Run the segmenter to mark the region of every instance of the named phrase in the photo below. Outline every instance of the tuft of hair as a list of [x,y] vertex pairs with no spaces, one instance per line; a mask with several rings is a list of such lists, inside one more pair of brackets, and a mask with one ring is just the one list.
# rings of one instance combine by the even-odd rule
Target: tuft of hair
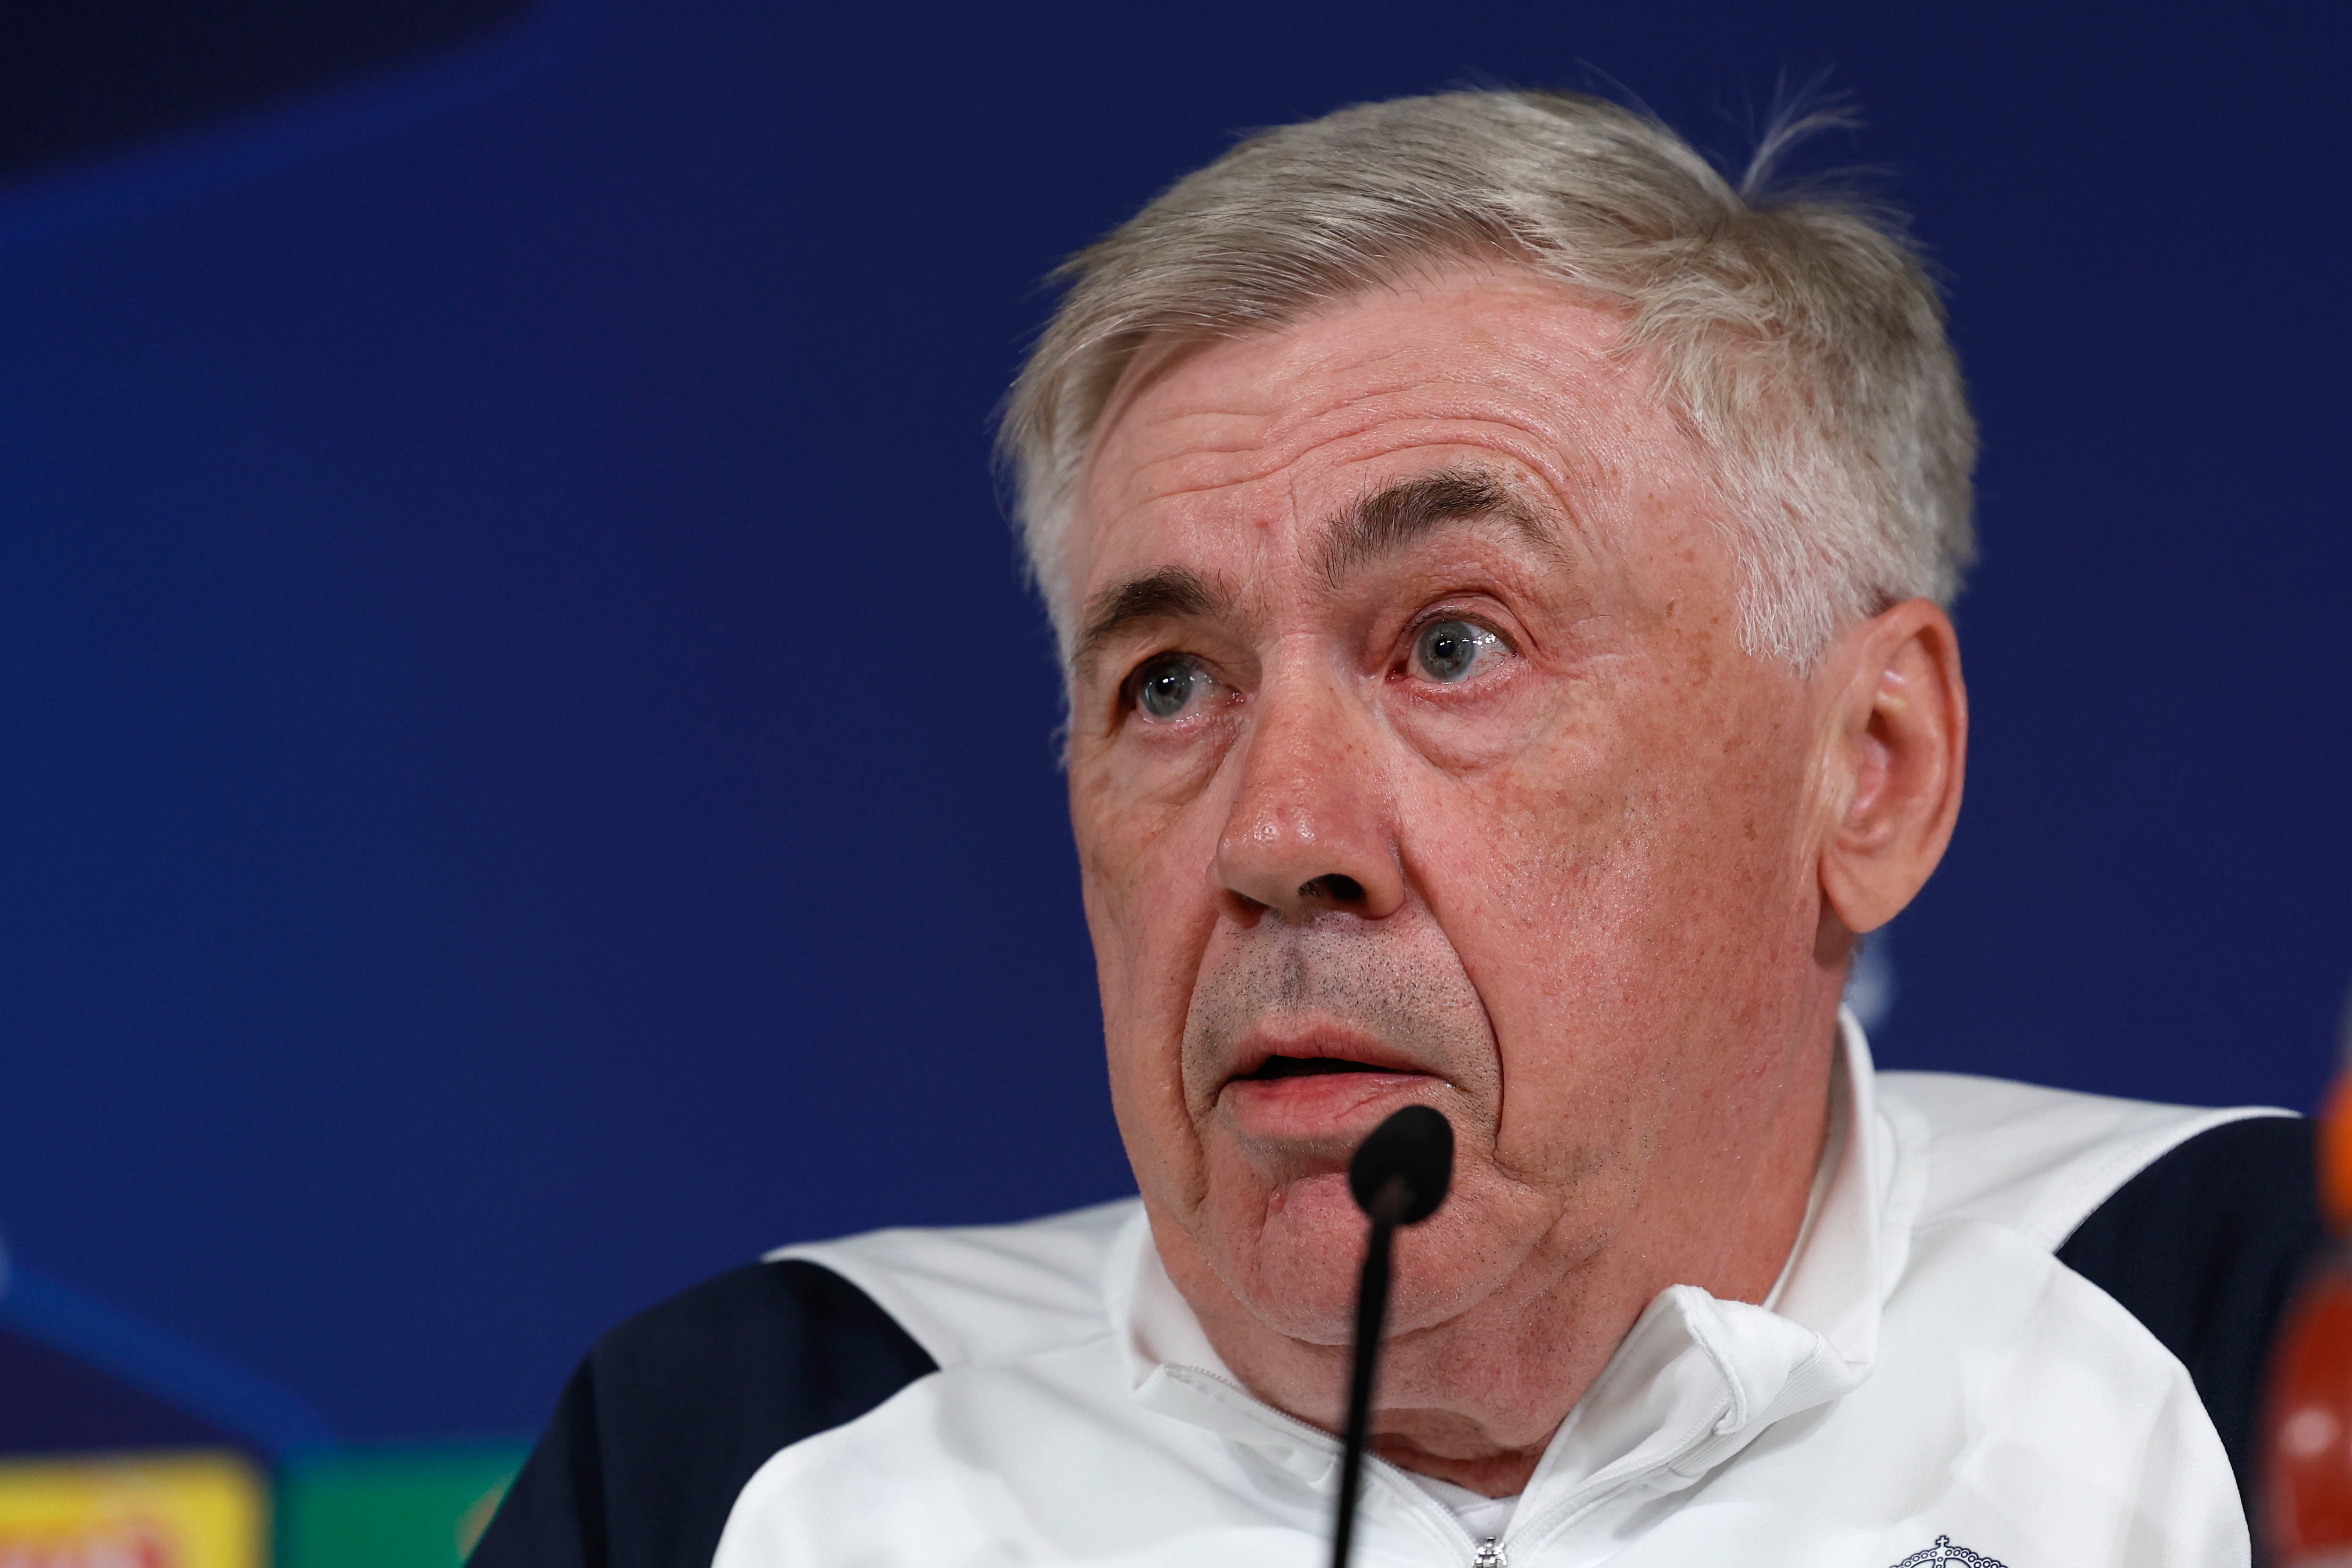
[[1949,605],[1974,554],[1971,486],[1977,437],[1940,297],[1897,212],[1839,188],[1773,183],[1793,142],[1853,118],[1837,108],[1785,111],[1765,132],[1737,186],[1663,122],[1603,99],[1568,91],[1464,90],[1366,104],[1249,136],[1055,270],[1062,300],[1008,395],[998,435],[1019,535],[1067,664],[1076,614],[1064,561],[1080,467],[1114,387],[1146,345],[1275,331],[1321,306],[1453,261],[1500,260],[1529,266],[1622,316],[1618,353],[1654,356],[1656,394],[1693,434],[1723,501],[1720,523],[1737,566],[1742,638],[1748,650],[1809,670],[1842,626],[1915,595]]

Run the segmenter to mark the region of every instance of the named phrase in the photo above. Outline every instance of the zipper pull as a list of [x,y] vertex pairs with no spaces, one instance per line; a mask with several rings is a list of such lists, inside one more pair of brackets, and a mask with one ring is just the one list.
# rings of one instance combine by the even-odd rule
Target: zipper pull
[[1508,1561],[1497,1539],[1491,1537],[1480,1542],[1472,1568],[1508,1568]]

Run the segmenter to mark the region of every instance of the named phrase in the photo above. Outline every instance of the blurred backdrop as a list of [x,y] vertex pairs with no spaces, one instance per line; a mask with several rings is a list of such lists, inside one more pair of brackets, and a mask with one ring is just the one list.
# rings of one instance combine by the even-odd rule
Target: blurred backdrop
[[1046,308],[1039,276],[1244,129],[1465,80],[1624,91],[1734,160],[1777,89],[1826,69],[1868,122],[1811,149],[1811,166],[1874,165],[1943,268],[1983,425],[1982,564],[1958,610],[1977,717],[1968,805],[1946,868],[1874,954],[1880,1059],[2152,1098],[2311,1105],[2325,1079],[2352,960],[2352,695],[2347,695],[2347,26],[2332,6],[1720,3],[925,7],[671,0],[96,0],[8,12],[0,141],[0,1219],[13,1273],[0,1301],[0,1431],[91,1365],[158,1443],[221,1439],[265,1462],[340,1443],[528,1436],[592,1337],[623,1315],[779,1243],[887,1224],[1009,1220],[1130,1190],[1105,1097],[1092,981],[1052,742],[1056,679],[989,476],[989,414]]

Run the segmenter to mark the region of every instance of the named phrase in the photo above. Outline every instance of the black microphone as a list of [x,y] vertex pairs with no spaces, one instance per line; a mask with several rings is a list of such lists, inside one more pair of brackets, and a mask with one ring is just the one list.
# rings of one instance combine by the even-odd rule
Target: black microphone
[[1377,1367],[1391,1283],[1391,1237],[1397,1226],[1417,1224],[1433,1214],[1448,1194],[1454,1142],[1449,1121],[1436,1110],[1418,1103],[1393,1113],[1369,1135],[1351,1160],[1349,1179],[1353,1196],[1372,1222],[1359,1290],[1352,1373],[1333,1539],[1332,1568],[1348,1568]]

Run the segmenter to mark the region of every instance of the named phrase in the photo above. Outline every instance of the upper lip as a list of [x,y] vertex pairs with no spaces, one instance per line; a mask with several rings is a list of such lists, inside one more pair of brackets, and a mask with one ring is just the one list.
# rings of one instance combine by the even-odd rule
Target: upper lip
[[1275,1058],[1341,1059],[1381,1071],[1430,1076],[1430,1069],[1403,1052],[1354,1030],[1336,1026],[1322,1025],[1280,1033],[1262,1029],[1253,1030],[1244,1039],[1233,1062],[1226,1081],[1250,1077]]

